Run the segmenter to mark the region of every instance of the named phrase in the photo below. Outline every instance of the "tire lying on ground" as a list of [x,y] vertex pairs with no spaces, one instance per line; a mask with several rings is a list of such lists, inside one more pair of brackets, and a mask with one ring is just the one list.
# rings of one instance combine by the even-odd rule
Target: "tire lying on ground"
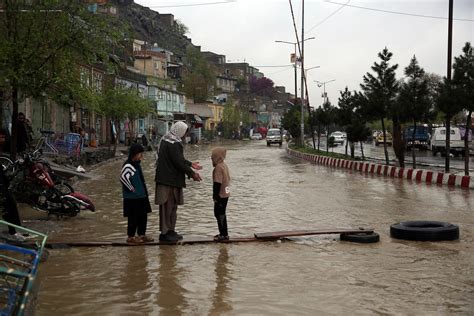
[[340,239],[344,241],[354,242],[361,243],[372,243],[379,242],[380,238],[378,233],[372,232],[370,233],[362,232],[360,233],[344,233],[340,234]]
[[446,241],[459,239],[459,227],[450,223],[435,221],[408,221],[394,224],[391,225],[390,230],[390,234],[392,238],[417,241]]

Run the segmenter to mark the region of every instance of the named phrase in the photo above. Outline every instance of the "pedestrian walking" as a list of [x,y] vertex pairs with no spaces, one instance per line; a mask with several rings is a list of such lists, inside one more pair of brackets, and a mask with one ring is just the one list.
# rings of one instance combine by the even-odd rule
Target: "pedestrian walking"
[[132,144],[129,150],[128,158],[123,165],[120,176],[120,180],[122,184],[123,200],[123,215],[128,218],[127,233],[128,237],[126,241],[129,243],[137,244],[146,242],[150,242],[154,240],[152,237],[146,235],[147,221],[148,215],[151,211],[146,184],[144,178],[140,164],[143,158],[144,148],[139,144]]
[[155,195],[155,204],[159,206],[160,228],[161,233],[159,237],[159,241],[164,241],[175,242],[184,238],[175,231],[175,227],[177,218],[177,207],[184,204],[183,195],[183,190],[186,186],[185,180],[185,176],[187,176],[195,181],[202,181],[201,176],[192,169],[199,170],[203,169],[198,162],[191,162],[185,159],[183,151],[184,151],[182,140],[188,131],[188,127],[186,123],[179,121],[172,125],[169,131],[162,137],[158,146],[155,179],[156,184]]
[[20,112],[21,113],[18,113],[17,140],[17,153],[21,153],[25,151],[29,148],[30,144],[30,140],[27,126],[26,125],[26,119],[24,113]]
[[228,167],[224,161],[226,157],[226,148],[218,147],[212,150],[211,158],[214,169],[212,174],[213,180],[213,189],[214,211],[214,215],[217,221],[219,231],[218,235],[214,236],[214,241],[220,241],[229,240],[226,216],[226,209],[230,193],[230,175]]

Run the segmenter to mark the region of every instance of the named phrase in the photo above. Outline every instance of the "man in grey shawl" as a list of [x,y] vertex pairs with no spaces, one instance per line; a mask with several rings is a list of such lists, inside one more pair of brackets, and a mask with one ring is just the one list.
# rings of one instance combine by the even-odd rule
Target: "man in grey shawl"
[[182,140],[188,131],[188,127],[186,123],[178,121],[172,125],[168,133],[163,136],[158,147],[158,156],[156,164],[155,183],[156,181],[155,200],[155,204],[159,206],[160,228],[161,233],[159,237],[159,241],[175,242],[183,238],[175,231],[175,227],[177,218],[177,205],[183,205],[183,188],[186,187],[185,176],[187,176],[195,181],[202,181],[201,176],[192,169],[199,170],[203,168],[196,162],[190,162],[184,158]]

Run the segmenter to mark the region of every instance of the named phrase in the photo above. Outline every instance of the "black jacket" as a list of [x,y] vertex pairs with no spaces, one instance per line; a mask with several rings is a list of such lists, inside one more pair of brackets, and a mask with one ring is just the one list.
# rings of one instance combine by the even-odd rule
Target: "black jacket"
[[185,175],[191,178],[194,174],[194,172],[191,168],[192,163],[184,158],[183,149],[183,145],[177,142],[171,143],[163,140],[160,145],[159,152],[159,156],[157,162],[155,177],[155,183],[179,188],[186,187],[185,180]]

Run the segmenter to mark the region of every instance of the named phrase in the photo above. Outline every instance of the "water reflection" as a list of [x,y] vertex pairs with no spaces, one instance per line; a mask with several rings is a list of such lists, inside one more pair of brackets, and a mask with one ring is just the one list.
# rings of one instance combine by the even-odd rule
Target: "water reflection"
[[161,307],[160,314],[167,315],[181,315],[186,310],[188,305],[184,297],[185,290],[180,283],[179,280],[184,276],[184,270],[177,265],[177,252],[178,247],[171,246],[167,247],[166,246],[161,248],[158,257],[159,261],[158,276],[158,284],[159,288],[156,299],[156,304]]
[[119,283],[120,281],[119,288],[124,290],[124,297],[130,311],[132,311],[136,308],[140,307],[138,302],[148,301],[150,298],[150,294],[149,290],[150,286],[149,282],[150,278],[147,267],[150,265],[146,255],[146,251],[137,247],[128,247],[128,253],[123,256],[123,262],[124,260],[123,268],[120,274]]
[[228,259],[229,261],[228,247],[225,245],[221,245],[219,251],[219,255],[215,263],[216,284],[212,298],[213,298],[212,305],[209,315],[220,315],[224,313],[228,313],[232,311],[232,305],[228,302],[229,292],[229,277]]

